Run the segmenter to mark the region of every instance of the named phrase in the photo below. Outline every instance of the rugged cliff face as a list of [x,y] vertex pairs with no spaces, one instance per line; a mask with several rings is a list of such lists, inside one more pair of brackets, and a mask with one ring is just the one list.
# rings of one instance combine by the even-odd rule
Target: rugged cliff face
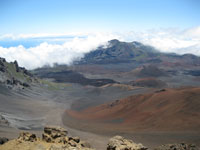
[[0,84],[2,84],[10,88],[23,88],[30,87],[30,86],[33,82],[37,82],[37,80],[29,71],[22,67],[19,67],[17,61],[11,62],[12,63],[5,62],[7,61],[3,58],[0,58]]

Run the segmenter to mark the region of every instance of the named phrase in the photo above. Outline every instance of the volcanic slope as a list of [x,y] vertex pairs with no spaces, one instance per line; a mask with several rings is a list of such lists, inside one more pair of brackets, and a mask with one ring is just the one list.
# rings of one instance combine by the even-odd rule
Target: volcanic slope
[[[200,132],[200,88],[184,87],[186,88],[172,89],[164,89],[157,91],[145,94],[134,95],[121,100],[117,100],[111,103],[107,103],[96,107],[91,107],[79,112],[71,110],[66,111],[68,116],[85,121],[89,121],[88,125],[91,126],[93,122],[96,127],[99,123],[99,128],[104,128],[103,130],[113,130],[134,132],[137,131],[177,131]],[[108,129],[108,126],[113,127]]]

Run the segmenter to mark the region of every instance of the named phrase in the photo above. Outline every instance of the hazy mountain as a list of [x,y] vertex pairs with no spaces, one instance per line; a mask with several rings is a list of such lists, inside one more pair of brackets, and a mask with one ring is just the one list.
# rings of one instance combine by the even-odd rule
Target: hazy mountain
[[111,63],[119,63],[128,62],[141,61],[146,60],[150,58],[152,59],[159,55],[160,53],[152,47],[151,46],[143,45],[142,43],[134,41],[134,42],[127,43],[129,42],[121,42],[115,39],[110,41],[109,41],[107,46],[101,46],[99,47],[95,50],[86,54],[84,58],[79,62],[82,63],[87,63],[85,64],[92,63],[102,64]]
[[101,46],[97,48],[97,49],[86,54],[85,54],[84,58],[82,58],[80,62],[77,63],[82,64],[82,63],[87,64],[99,64],[120,63],[128,63],[132,62],[137,63],[166,63],[170,64],[187,65],[200,65],[200,57],[190,54],[179,55],[174,53],[162,53],[157,50],[153,47],[146,45],[143,44],[139,42],[133,41],[135,42],[122,42],[115,39],[110,41],[109,41],[107,46]]

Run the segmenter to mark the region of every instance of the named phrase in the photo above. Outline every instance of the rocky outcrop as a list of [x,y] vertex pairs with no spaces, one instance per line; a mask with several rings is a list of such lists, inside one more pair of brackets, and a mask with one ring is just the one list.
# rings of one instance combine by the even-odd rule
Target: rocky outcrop
[[44,127],[44,133],[42,135],[42,139],[46,142],[57,142],[65,140],[66,137],[68,133],[66,129],[58,127],[54,127],[48,126],[46,127]]
[[49,126],[44,128],[44,132],[42,135],[42,139],[39,138],[34,134],[26,132],[22,132],[17,139],[12,140],[0,146],[0,150],[45,150],[92,150],[91,146],[87,142],[83,141],[78,137],[75,137],[67,136],[68,133],[66,129],[59,127],[58,127]]
[[154,149],[157,150],[199,150],[199,149],[196,145],[192,144],[180,143],[181,144],[174,143],[176,144],[170,144],[162,145]]
[[11,89],[23,89],[29,87],[32,83],[33,82],[37,82],[37,80],[29,71],[24,68],[19,66],[17,61],[11,62],[10,63],[5,60],[4,58],[0,58],[0,83],[3,84],[7,87]]
[[18,80],[13,77],[12,79],[7,79],[6,82],[7,85],[16,86],[30,87],[30,85],[24,82],[24,83]]
[[[91,148],[90,144],[86,142],[81,140],[79,137],[75,137],[67,136],[68,134],[67,130],[63,128],[59,127],[57,127],[49,126],[44,128],[44,132],[42,138],[37,138],[35,134],[31,133],[25,132],[20,133],[18,139],[10,140],[9,142],[7,138],[0,138],[0,150],[95,150]],[[120,136],[113,136],[109,141],[107,145],[107,150],[145,150],[149,149],[141,144],[134,143],[132,140],[125,139],[124,137]],[[179,143],[181,144],[171,144],[163,145],[154,149],[155,150],[199,150],[198,147],[197,147],[193,144]]]
[[33,142],[37,140],[36,135],[28,132],[24,132],[20,133],[20,134],[18,138],[18,140],[25,141]]
[[20,69],[18,65],[18,63],[15,59],[14,63],[16,70],[17,73],[18,71],[19,73]]
[[48,126],[44,128],[44,133],[42,135],[42,140],[48,143],[62,143],[66,146],[65,147],[69,146],[67,147],[73,147],[77,149],[84,149],[91,148],[90,144],[84,141],[80,140],[80,138],[79,137],[75,137],[67,136],[68,132],[66,129],[59,127]]
[[141,144],[137,144],[135,143],[131,140],[126,139],[120,136],[116,136],[110,139],[108,144],[107,146],[107,150],[146,150],[149,149],[145,147]]

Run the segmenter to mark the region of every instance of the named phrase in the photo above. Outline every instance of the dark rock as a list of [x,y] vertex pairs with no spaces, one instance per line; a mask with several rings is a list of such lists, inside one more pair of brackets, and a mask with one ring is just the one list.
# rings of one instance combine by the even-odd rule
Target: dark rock
[[22,86],[26,87],[30,87],[30,85],[26,83],[22,83]]
[[14,63],[16,70],[17,73],[18,71],[19,73],[20,69],[18,65],[18,63],[15,59]]
[[47,142],[49,143],[53,142],[53,140],[50,135],[43,133],[42,135],[42,139]]
[[6,84],[11,85],[12,85],[13,82],[11,80],[7,79],[6,82]]
[[12,84],[14,85],[23,84],[21,82],[13,77],[12,80]]
[[154,92],[158,93],[163,92],[167,90],[165,89],[161,89]]
[[0,66],[0,70],[1,72],[5,72],[6,70],[4,66]]
[[4,137],[0,137],[0,145],[1,145],[9,141],[9,139]]
[[19,67],[22,72],[27,75],[31,77],[33,77],[33,73],[32,75],[28,70],[23,67]]
[[29,71],[25,69],[24,72],[24,74],[29,75],[27,76],[33,77],[33,76]]
[[80,138],[78,137],[69,137],[69,141],[76,141],[74,142],[79,143],[80,142]]
[[18,138],[18,140],[25,141],[33,142],[37,140],[36,135],[28,132],[21,132]]
[[0,59],[0,66],[4,66],[4,64]]
[[67,143],[72,147],[76,147],[77,146],[75,141],[72,140]]

